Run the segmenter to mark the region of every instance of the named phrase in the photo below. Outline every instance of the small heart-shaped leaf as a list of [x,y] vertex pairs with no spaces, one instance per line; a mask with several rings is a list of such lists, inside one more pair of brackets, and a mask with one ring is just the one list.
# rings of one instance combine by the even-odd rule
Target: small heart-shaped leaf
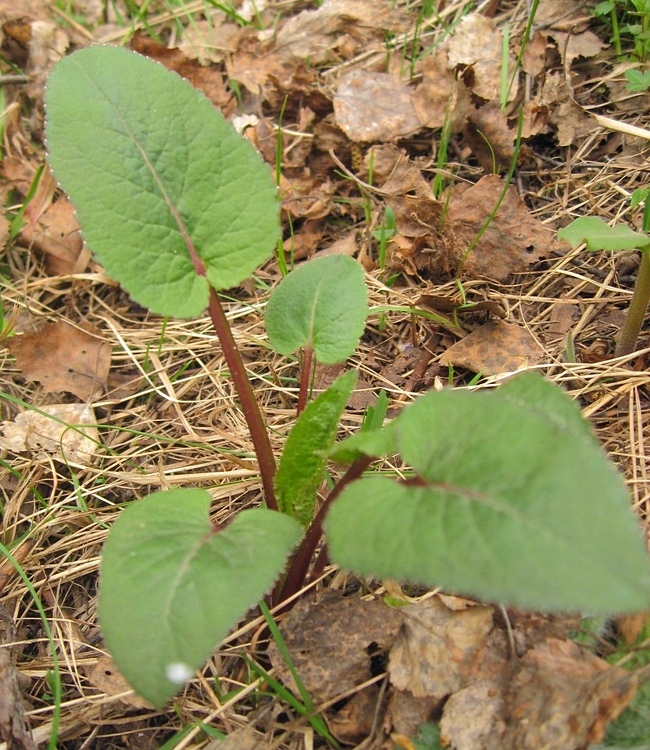
[[107,646],[120,670],[136,691],[156,706],[161,707],[207,659],[212,651],[238,621],[270,588],[282,569],[291,550],[301,535],[300,524],[284,514],[260,508],[242,511],[224,530],[216,530],[209,521],[210,495],[203,489],[176,489],[156,493],[137,501],[124,510],[114,525],[103,550],[99,594],[99,620]]
[[137,302],[155,312],[178,317],[199,316],[208,305],[208,283],[218,290],[239,284],[270,255],[279,233],[279,204],[271,173],[249,141],[241,137],[202,94],[179,76],[150,59],[123,48],[97,45],[79,51],[59,61],[48,78],[45,97],[48,159],[56,177],[75,205],[84,238],[110,276],[118,280]]
[[318,361],[327,364],[334,364],[345,360],[353,353],[363,332],[368,311],[367,302],[368,295],[363,270],[359,263],[346,256],[334,255],[307,262],[286,276],[273,291],[267,305],[265,319],[270,343],[274,350],[285,356],[291,354],[301,347],[311,347]]

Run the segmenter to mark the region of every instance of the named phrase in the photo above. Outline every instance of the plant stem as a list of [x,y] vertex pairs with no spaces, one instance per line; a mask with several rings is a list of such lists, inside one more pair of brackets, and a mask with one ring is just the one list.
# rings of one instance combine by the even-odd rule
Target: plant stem
[[234,383],[249,430],[258,462],[266,505],[269,509],[278,510],[274,489],[274,479],[276,464],[265,423],[258,403],[247,375],[240,351],[236,344],[232,331],[216,291],[210,287],[209,313],[221,345],[225,360]]
[[615,353],[616,357],[623,356],[634,351],[643,323],[650,299],[650,250],[641,250],[641,261],[634,289],[623,328],[621,330]]
[[304,348],[301,367],[300,387],[297,408],[297,417],[301,414],[307,403],[312,375],[314,350],[309,344]]
[[322,536],[322,525],[325,517],[332,503],[349,483],[360,477],[374,459],[373,457],[364,457],[354,462],[332,490],[319,509],[290,564],[287,575],[278,591],[274,592],[274,602],[279,603],[291,597],[303,586],[307,576],[308,570],[316,548]]

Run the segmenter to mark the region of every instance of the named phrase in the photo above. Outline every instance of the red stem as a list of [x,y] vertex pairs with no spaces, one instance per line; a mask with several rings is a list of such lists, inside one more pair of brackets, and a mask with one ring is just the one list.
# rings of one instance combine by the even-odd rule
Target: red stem
[[304,348],[301,366],[300,388],[297,409],[297,416],[300,415],[306,406],[309,394],[313,365],[314,352],[312,346],[308,345]]
[[261,411],[250,382],[239,350],[234,339],[232,331],[218,296],[214,289],[210,288],[209,313],[222,348],[223,354],[238,395],[242,410],[248,426],[258,462],[266,505],[269,509],[278,510],[274,487],[274,479],[276,464],[267,429]]
[[312,558],[316,548],[322,536],[322,524],[331,505],[349,483],[360,477],[374,459],[373,457],[364,457],[354,462],[332,490],[319,509],[291,562],[287,575],[278,591],[274,592],[274,601],[279,603],[291,597],[304,585]]

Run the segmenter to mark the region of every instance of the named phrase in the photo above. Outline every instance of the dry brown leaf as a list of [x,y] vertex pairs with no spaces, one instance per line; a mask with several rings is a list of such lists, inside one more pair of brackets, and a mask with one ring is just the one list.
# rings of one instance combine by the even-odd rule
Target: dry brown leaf
[[523,53],[521,62],[522,68],[527,74],[533,77],[540,75],[546,69],[546,53],[548,45],[548,36],[540,31],[535,31],[531,37]]
[[[490,102],[484,106],[473,110],[468,113],[463,133],[465,141],[472,150],[486,174],[499,174],[508,168],[514,157],[514,143],[516,139],[516,129],[510,128],[506,115],[498,104]],[[519,162],[524,158],[525,146],[519,151]]]
[[401,609],[404,620],[404,625],[391,650],[388,669],[391,683],[396,689],[409,691],[416,697],[430,696],[440,699],[459,690],[477,679],[485,669],[485,656],[484,651],[489,644],[492,652],[488,657],[498,663],[506,657],[495,643],[490,643],[489,637],[494,629],[493,612],[490,607],[478,605],[455,611],[451,610],[437,598],[433,597],[425,602],[406,606]]
[[509,684],[506,718],[507,734],[501,747],[516,750],[544,748],[548,750],[580,750],[603,739],[607,723],[616,718],[632,700],[636,691],[635,676],[621,668],[613,667],[571,641],[550,639],[546,642],[530,651],[521,659],[519,671]]
[[387,73],[375,73],[362,70],[356,70],[347,74],[340,80],[333,102],[337,124],[353,142],[390,141],[413,133],[421,127],[420,123],[411,99],[411,90],[404,82]]
[[283,213],[294,218],[311,219],[318,219],[327,216],[331,209],[331,201],[336,192],[336,185],[329,180],[321,181],[313,178],[308,175],[292,177],[288,177],[282,174],[279,186]]
[[60,197],[57,201],[48,206],[35,223],[27,216],[20,233],[20,239],[22,244],[41,253],[44,257],[46,267],[49,275],[64,275],[82,272],[91,260],[90,252],[84,246],[79,226],[76,219],[74,206],[64,197]]
[[[478,681],[451,695],[445,705],[440,724],[441,742],[452,747],[456,750],[487,750],[496,738],[500,738],[504,731],[502,714],[504,709],[501,685],[501,679]],[[506,750],[504,745],[500,750]]]
[[[496,26],[493,20],[476,12],[464,16],[458,24],[453,35],[446,44],[449,67],[467,69],[470,77],[465,76],[466,85],[478,96],[486,100],[496,99],[500,96],[502,61],[502,33]],[[515,82],[510,91],[509,101],[516,96],[517,86]],[[510,58],[508,70],[513,70],[515,61]]]
[[276,49],[285,56],[293,56],[303,59],[309,58],[313,66],[340,59],[350,59],[360,52],[366,50],[375,41],[380,49],[385,49],[386,30],[396,34],[406,30],[409,18],[389,0],[355,0],[354,4],[346,0],[325,0],[320,7],[314,10],[306,10],[290,18],[279,28],[276,38]]
[[595,34],[588,30],[578,34],[569,32],[564,32],[551,29],[547,34],[554,39],[563,62],[567,69],[578,58],[582,57],[586,58],[593,57],[609,46],[605,43]]
[[489,376],[516,371],[529,367],[542,361],[544,353],[532,335],[525,328],[500,320],[488,322],[448,348],[440,357],[440,364],[446,365],[450,364]]
[[570,146],[575,139],[585,134],[595,126],[593,120],[586,116],[583,110],[574,100],[566,78],[561,72],[546,74],[541,90],[534,100],[536,105],[540,109],[549,109],[548,122],[555,127],[559,146]]
[[242,29],[236,24],[228,21],[225,13],[214,8],[207,19],[198,18],[184,28],[182,37],[178,44],[178,49],[191,59],[197,58],[203,65],[207,62],[221,63],[227,55],[235,52]]
[[650,618],[650,614],[646,613],[637,613],[629,615],[623,615],[615,619],[616,629],[623,641],[628,646],[633,646],[642,633]]
[[415,747],[408,738],[413,737],[417,734],[419,727],[422,723],[430,720],[433,714],[440,706],[442,701],[434,696],[415,697],[410,691],[395,690],[391,692],[386,711],[385,725],[393,728],[392,737],[396,734],[403,737],[403,744],[399,747],[407,747],[411,750],[415,750]]
[[238,49],[236,53],[226,59],[226,71],[230,80],[234,80],[254,95],[259,95],[272,76],[281,79],[285,79],[287,70],[293,70],[297,64],[294,60],[287,60],[276,53],[264,53],[259,48],[250,49],[246,47]]
[[[85,404],[51,404],[39,408],[41,413],[31,410],[26,410],[18,414],[13,422],[3,421],[4,436],[0,438],[0,446],[16,452],[28,452],[40,457],[51,457],[59,461],[85,466],[91,463],[99,442],[99,436],[96,426],[96,418],[93,410]],[[84,425],[82,429],[70,429],[67,425]]]
[[371,685],[364,689],[354,694],[338,711],[329,713],[327,717],[328,728],[337,740],[344,743],[355,745],[370,736],[374,724],[381,695],[378,685]]
[[462,119],[458,97],[458,89],[453,71],[449,68],[447,55],[444,50],[439,50],[436,54],[426,57],[422,63],[420,69],[422,80],[411,93],[411,99],[418,118],[422,127],[433,128],[442,128],[446,118],[448,109],[455,121]]
[[[554,246],[554,236],[537,220],[533,218],[514,188],[509,186],[496,214],[468,256],[463,266],[463,272],[471,277],[486,277],[502,282],[512,274],[526,271],[532,263],[548,256]],[[504,181],[498,175],[487,175],[470,187],[465,189],[458,187],[452,191],[447,214],[446,231],[459,262],[475,239],[495,207],[504,187]]]
[[152,708],[151,704],[135,693],[129,684],[119,671],[111,657],[104,655],[99,658],[93,668],[88,670],[87,677],[91,685],[101,692],[110,697],[120,695],[121,702],[138,709]]
[[101,331],[93,326],[84,324],[75,326],[63,321],[45,325],[39,330],[18,335],[6,340],[5,345],[14,356],[26,380],[41,382],[46,392],[66,392],[73,393],[81,399],[88,400],[105,390],[111,361],[111,347],[102,337]]
[[306,259],[315,255],[319,244],[322,238],[324,230],[322,222],[317,220],[307,220],[287,238],[283,241],[283,249],[295,261]]
[[583,0],[545,0],[539,3],[535,17],[535,25],[541,28],[550,28],[568,32],[579,33],[585,30],[592,21],[593,17],[586,8]]
[[[327,590],[316,600],[301,600],[282,623],[281,630],[297,671],[315,703],[324,702],[371,679],[373,662],[390,648],[402,621],[401,613],[378,600],[366,601],[356,597],[343,597],[337,591]],[[295,689],[293,678],[275,643],[270,643],[269,652],[272,663],[283,682]]]

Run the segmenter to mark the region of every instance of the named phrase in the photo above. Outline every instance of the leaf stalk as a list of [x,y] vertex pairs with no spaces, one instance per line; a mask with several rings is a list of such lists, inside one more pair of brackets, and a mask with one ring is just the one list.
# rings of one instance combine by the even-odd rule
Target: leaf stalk
[[266,506],[272,510],[278,510],[274,487],[276,464],[267,429],[257,400],[247,375],[243,361],[219,298],[215,290],[210,286],[209,314],[221,345],[224,357],[234,383],[249,430],[258,462]]

